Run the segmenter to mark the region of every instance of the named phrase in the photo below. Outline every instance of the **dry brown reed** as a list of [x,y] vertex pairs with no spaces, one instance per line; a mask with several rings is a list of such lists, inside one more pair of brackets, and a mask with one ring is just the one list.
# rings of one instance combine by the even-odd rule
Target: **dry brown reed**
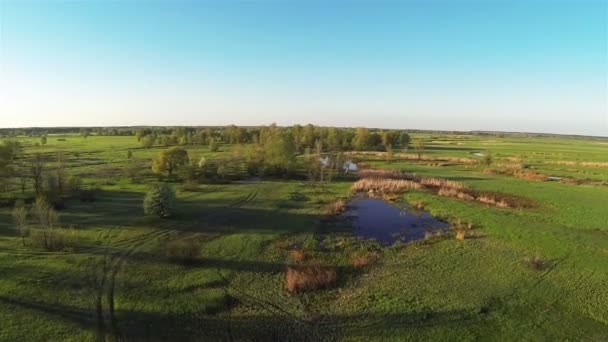
[[456,240],[457,240],[461,241],[466,239],[468,232],[470,232],[473,228],[473,227],[472,223],[464,223],[459,219],[453,223],[452,224],[452,228],[454,231]]
[[318,265],[308,265],[306,266],[291,266],[287,268],[285,279],[285,287],[289,292],[296,293],[298,292],[315,290],[328,287],[335,283],[337,278],[337,273],[335,268]]
[[380,255],[377,253],[367,253],[365,254],[352,256],[351,263],[355,268],[361,268],[366,267],[377,262],[380,258]]
[[422,187],[420,184],[413,181],[398,179],[365,178],[359,180],[352,185],[351,189],[358,192],[362,192],[377,191],[387,193],[394,193],[410,189],[421,189]]
[[456,189],[467,189],[468,187],[463,183],[446,179],[434,177],[426,177],[420,179],[420,184],[429,187],[445,188]]
[[307,254],[304,250],[300,249],[296,249],[296,250],[291,251],[290,255],[293,262],[300,263],[306,260],[307,256]]

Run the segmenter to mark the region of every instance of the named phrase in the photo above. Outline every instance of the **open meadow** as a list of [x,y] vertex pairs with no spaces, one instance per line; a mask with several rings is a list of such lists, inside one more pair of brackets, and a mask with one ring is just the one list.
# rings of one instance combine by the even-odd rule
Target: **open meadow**
[[[150,132],[136,135],[106,135],[70,133],[6,137],[1,142],[18,142],[21,148],[13,159],[12,174],[3,178],[0,213],[0,341],[94,340],[309,341],[459,340],[550,341],[572,340],[605,341],[608,337],[608,139],[558,136],[415,132],[393,145],[384,142],[384,148],[339,148],[313,140],[293,148],[283,140],[273,143],[271,138],[232,142],[222,137],[201,143],[156,140],[146,144]],[[435,232],[428,226],[423,238],[385,243],[359,237],[346,214],[351,198],[371,197],[414,210],[421,210],[450,225],[448,230]],[[167,184],[176,197],[167,215],[144,212],[144,200],[154,184]],[[172,164],[158,157],[165,151],[186,151],[187,159]],[[347,159],[357,166],[358,171],[343,172],[342,165]],[[46,196],[47,205],[42,218],[36,197]],[[39,192],[32,170],[41,169]],[[26,218],[18,223],[16,208],[21,208]],[[355,140],[366,132],[356,131]]]

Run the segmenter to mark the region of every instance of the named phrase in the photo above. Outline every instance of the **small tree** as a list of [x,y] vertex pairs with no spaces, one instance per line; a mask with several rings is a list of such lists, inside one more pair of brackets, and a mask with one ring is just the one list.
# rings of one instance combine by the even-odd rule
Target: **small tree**
[[484,155],[483,160],[483,161],[485,165],[490,166],[493,162],[493,158],[491,152],[488,152]]
[[418,158],[419,162],[421,160],[421,156],[424,151],[425,145],[424,146],[424,141],[420,139],[420,140],[417,141],[414,147],[414,148],[416,151]]
[[169,176],[178,168],[183,165],[187,163],[189,159],[187,151],[185,149],[178,147],[174,147],[169,149],[161,151],[160,154],[155,157],[153,161],[152,168],[155,173],[159,173],[166,172]]
[[40,139],[40,144],[44,146],[45,145],[47,144],[47,138],[46,136],[42,136]]
[[140,142],[144,148],[150,148],[154,145],[156,141],[156,137],[154,135],[150,134],[141,138]]
[[34,188],[36,195],[40,195],[43,190],[43,174],[45,167],[44,159],[40,153],[36,153],[29,161],[29,165],[28,166],[33,183]]
[[209,144],[209,148],[210,152],[217,152],[219,149],[219,143],[214,138],[210,138]]
[[25,246],[25,238],[27,234],[27,219],[28,213],[23,203],[17,202],[12,212],[12,214],[15,225],[19,231],[22,241],[23,246]]
[[127,154],[127,158],[130,159],[133,157],[133,154],[131,150],[128,150]]
[[164,183],[153,185],[144,198],[143,206],[145,215],[155,215],[162,218],[173,217],[175,205],[175,194],[171,187]]
[[391,144],[387,144],[385,148],[386,148],[386,156],[385,154],[386,162],[388,163],[392,163],[393,161],[394,156],[394,152]]

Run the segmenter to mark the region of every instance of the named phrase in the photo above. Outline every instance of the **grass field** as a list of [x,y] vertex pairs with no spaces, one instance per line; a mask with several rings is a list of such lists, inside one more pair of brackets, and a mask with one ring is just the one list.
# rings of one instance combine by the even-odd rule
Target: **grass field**
[[[313,186],[304,180],[265,179],[200,185],[198,191],[186,191],[176,182],[178,215],[168,220],[143,215],[142,203],[145,192],[159,177],[145,171],[140,182],[133,184],[125,174],[128,150],[148,170],[151,158],[164,148],[143,149],[134,137],[89,136],[49,136],[46,146],[34,146],[29,138],[22,138],[26,154],[63,152],[69,172],[102,189],[94,203],[70,199],[61,213],[61,224],[81,241],[78,247],[53,253],[23,245],[11,220],[11,207],[0,207],[0,340],[192,340],[347,340],[351,341],[458,340],[550,341],[561,340],[608,340],[608,164],[608,142],[601,140],[567,138],[420,134],[427,142],[420,162],[410,150],[405,158],[398,153],[389,164],[382,153],[358,153],[353,158],[374,168],[400,169],[422,176],[440,177],[460,181],[475,190],[499,192],[528,199],[535,204],[529,208],[498,208],[446,197],[424,190],[409,190],[399,195],[403,201],[423,203],[425,210],[447,221],[462,219],[473,223],[475,236],[461,241],[451,238],[382,247],[372,241],[358,240],[344,221],[326,216],[325,207],[336,198],[349,196],[354,177],[342,177],[322,186]],[[293,295],[284,289],[286,267],[295,264],[290,252],[296,248],[307,251],[306,264],[318,263],[336,268],[337,282],[333,287]],[[166,258],[167,243],[185,238],[199,241],[201,257],[195,262],[185,265]],[[486,170],[516,163],[545,176],[567,177],[571,182],[533,180]],[[224,144],[217,153],[204,146],[186,146],[191,158],[228,154],[234,147]],[[367,253],[380,255],[378,261],[365,267],[353,267],[352,257]],[[541,269],[532,269],[525,260],[538,254],[546,265]],[[476,153],[493,155],[492,167],[467,161],[481,159]],[[1,196],[30,196],[16,191]]]

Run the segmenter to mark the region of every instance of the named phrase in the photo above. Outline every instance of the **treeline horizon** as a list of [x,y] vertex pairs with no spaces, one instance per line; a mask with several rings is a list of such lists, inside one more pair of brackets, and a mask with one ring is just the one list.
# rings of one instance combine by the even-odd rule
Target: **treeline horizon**
[[23,136],[39,136],[57,134],[80,134],[106,136],[126,136],[135,135],[138,130],[145,129],[150,129],[158,132],[162,134],[170,134],[173,130],[180,129],[216,129],[221,130],[232,127],[236,127],[248,129],[259,129],[273,125],[280,128],[301,127],[313,126],[319,128],[352,129],[361,128],[365,128],[369,130],[381,132],[386,131],[403,131],[409,133],[444,134],[457,135],[501,136],[524,137],[558,137],[581,138],[590,138],[596,140],[608,140],[608,135],[604,136],[577,134],[548,133],[540,132],[510,131],[476,130],[443,130],[421,129],[395,129],[376,127],[363,127],[325,126],[310,124],[302,125],[298,124],[292,125],[277,125],[273,123],[269,125],[174,125],[167,126],[158,125],[136,125],[114,126],[86,126],[26,127],[0,128],[0,138]]

